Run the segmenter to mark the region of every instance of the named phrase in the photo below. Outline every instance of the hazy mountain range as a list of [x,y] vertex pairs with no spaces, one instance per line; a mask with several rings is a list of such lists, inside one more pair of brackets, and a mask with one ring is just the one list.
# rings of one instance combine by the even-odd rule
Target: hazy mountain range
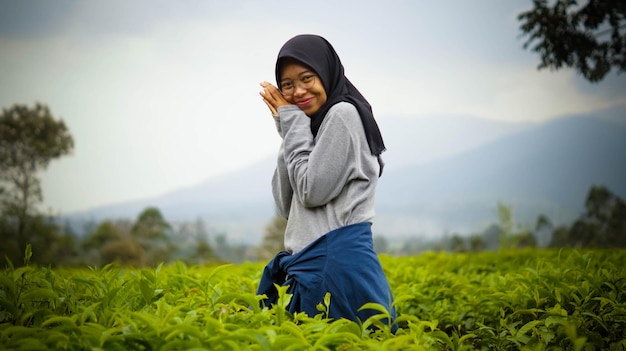
[[[386,164],[384,174],[379,183],[374,232],[391,238],[413,236],[430,237],[444,233],[468,234],[482,230],[489,224],[497,221],[497,202],[511,206],[515,222],[532,225],[539,214],[545,214],[556,224],[567,224],[583,212],[585,195],[592,185],[603,185],[622,198],[626,198],[626,115],[623,109],[614,109],[591,116],[568,116],[541,123],[509,123],[462,116],[378,118],[388,150],[383,154]],[[274,214],[270,183],[276,156],[271,156],[241,170],[211,178],[195,186],[167,193],[160,197],[96,208],[67,216],[72,221],[112,219],[121,218],[134,219],[147,206],[157,206],[169,222],[194,221],[201,217],[212,231],[226,233],[231,241],[260,242],[265,226]]]

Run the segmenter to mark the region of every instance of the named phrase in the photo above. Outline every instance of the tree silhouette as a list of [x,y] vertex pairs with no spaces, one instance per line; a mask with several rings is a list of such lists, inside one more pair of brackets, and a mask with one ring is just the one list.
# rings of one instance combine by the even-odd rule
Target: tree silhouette
[[574,224],[593,234],[590,243],[593,246],[610,247],[622,247],[626,246],[626,204],[623,199],[613,193],[604,186],[593,186],[590,190],[585,201],[586,213]]
[[470,251],[473,252],[480,252],[484,251],[487,247],[487,244],[483,237],[479,235],[472,235],[469,240],[470,247]]
[[546,0],[533,0],[534,9],[521,13],[517,19],[522,23],[520,27],[524,36],[529,37],[524,45],[525,50],[532,45],[532,51],[539,53],[541,58],[538,69],[548,68],[557,70],[564,66],[573,67],[590,82],[600,82],[612,68],[616,68],[618,73],[622,73],[626,68],[626,37],[624,31],[626,27],[626,2],[622,0],[590,0],[583,6],[579,6],[576,0],[557,0],[551,7]]
[[[46,169],[50,161],[70,153],[73,149],[73,139],[63,121],[54,117],[46,105],[37,102],[34,107],[18,104],[4,110],[0,117],[0,186],[1,206],[2,214],[7,220],[8,227],[3,228],[3,236],[8,237],[17,242],[19,251],[24,253],[27,243],[33,240],[36,233],[29,226],[29,220],[36,217],[36,207],[43,199],[38,173]],[[10,227],[14,223],[14,230]]]
[[553,233],[550,247],[626,247],[626,204],[623,199],[613,193],[604,186],[592,186],[589,191],[585,203],[586,211],[572,224],[570,228],[562,227],[556,228]]
[[142,248],[144,253],[143,264],[150,266],[167,260],[175,248],[170,242],[169,235],[171,231],[171,226],[164,218],[158,208],[154,207],[148,207],[141,212],[131,230],[132,238],[139,243]]
[[262,243],[258,250],[258,255],[260,259],[268,259],[274,256],[280,251],[284,249],[284,235],[287,223],[286,219],[278,215],[275,215],[270,223],[265,226],[265,231]]

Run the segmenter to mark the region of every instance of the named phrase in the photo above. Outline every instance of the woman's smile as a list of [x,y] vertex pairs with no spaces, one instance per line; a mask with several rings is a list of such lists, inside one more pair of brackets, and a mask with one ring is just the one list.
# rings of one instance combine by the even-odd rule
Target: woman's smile
[[310,97],[302,100],[296,101],[296,105],[302,108],[304,108],[311,103],[314,99],[314,97]]
[[[291,84],[291,89],[285,98],[290,104],[295,104],[309,117],[316,113],[327,100],[327,95],[321,80],[314,72],[311,68],[304,65],[298,62],[292,61],[287,61],[281,68],[281,82],[286,81]],[[310,84],[301,82],[302,77],[308,77],[311,79]]]

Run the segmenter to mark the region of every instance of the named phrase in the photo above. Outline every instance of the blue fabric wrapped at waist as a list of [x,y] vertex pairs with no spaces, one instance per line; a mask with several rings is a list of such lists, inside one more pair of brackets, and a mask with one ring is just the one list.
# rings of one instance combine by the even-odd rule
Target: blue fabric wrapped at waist
[[261,302],[268,307],[277,302],[278,295],[274,284],[290,286],[288,293],[293,294],[288,310],[292,312],[302,311],[313,317],[317,313],[316,306],[323,301],[325,293],[330,291],[331,299],[329,317],[335,319],[345,318],[363,322],[372,315],[380,312],[373,310],[364,310],[357,312],[365,303],[377,303],[385,307],[395,320],[395,310],[392,306],[392,294],[378,258],[373,249],[371,223],[365,222],[346,226],[332,231],[321,237],[293,256],[288,251],[281,251],[266,265],[256,295],[264,294],[269,298]]

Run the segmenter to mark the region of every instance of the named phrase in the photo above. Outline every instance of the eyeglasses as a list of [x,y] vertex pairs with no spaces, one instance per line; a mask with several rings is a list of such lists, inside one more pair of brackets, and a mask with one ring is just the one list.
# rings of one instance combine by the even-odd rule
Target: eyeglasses
[[304,89],[309,89],[314,85],[315,81],[316,74],[309,72],[303,72],[297,79],[293,80],[285,79],[280,82],[280,90],[283,96],[289,97],[293,95],[296,89],[296,85]]

